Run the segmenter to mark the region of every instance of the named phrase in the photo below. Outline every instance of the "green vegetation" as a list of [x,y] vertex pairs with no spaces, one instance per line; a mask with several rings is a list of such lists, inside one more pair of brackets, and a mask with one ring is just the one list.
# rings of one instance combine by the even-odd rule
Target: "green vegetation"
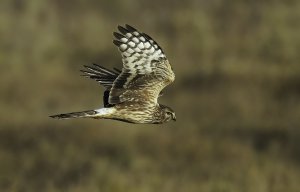
[[[243,1],[234,0],[229,2],[220,0],[202,1],[195,0],[179,1],[155,1],[143,2],[135,0],[116,1],[75,0],[71,3],[66,1],[41,1],[1,0],[0,5],[0,167],[0,191],[52,192],[56,191],[89,192],[107,191],[120,192],[148,192],[152,191],[177,192],[264,192],[299,191],[300,165],[300,53],[300,1],[293,0]],[[177,112],[177,122],[160,125],[133,125],[115,121],[83,119],[79,120],[59,121],[48,118],[52,114],[97,108],[102,105],[102,90],[97,83],[80,77],[79,69],[84,65],[94,62],[109,67],[121,67],[121,57],[112,42],[112,32],[118,24],[130,24],[147,33],[160,43],[172,64],[176,74],[176,81],[166,91],[160,102],[170,106]]]

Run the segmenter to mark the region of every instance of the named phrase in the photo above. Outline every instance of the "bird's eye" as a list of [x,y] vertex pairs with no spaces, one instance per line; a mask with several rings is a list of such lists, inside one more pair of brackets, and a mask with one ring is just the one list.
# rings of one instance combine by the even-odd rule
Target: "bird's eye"
[[166,112],[167,115],[172,116],[172,113],[170,112]]

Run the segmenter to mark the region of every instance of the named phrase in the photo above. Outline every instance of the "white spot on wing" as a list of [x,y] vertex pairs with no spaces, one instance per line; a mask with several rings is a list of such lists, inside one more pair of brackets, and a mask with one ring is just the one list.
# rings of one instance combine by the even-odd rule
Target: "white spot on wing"
[[[151,60],[158,60],[159,57],[165,57],[165,56],[157,43],[153,40],[147,38],[137,31],[132,31],[125,34],[124,37],[120,38],[121,45],[119,46],[123,59],[122,57],[123,62],[123,66],[125,70],[132,74],[145,74],[150,73],[157,67],[155,63],[151,64]],[[133,79],[135,75],[130,75],[125,81],[129,82]]]
[[139,41],[138,38],[134,37],[132,40],[136,43],[140,42]]
[[149,42],[146,42],[144,45],[147,50],[150,46],[151,46]]
[[148,52],[153,53],[155,51],[154,47],[151,47],[150,51]]
[[121,38],[121,40],[124,44],[125,43],[129,40],[125,38]]
[[120,47],[120,49],[124,51],[127,47],[127,45],[125,44],[121,44]]
[[144,49],[144,46],[142,42],[138,44],[138,48],[143,49]]
[[126,51],[131,54],[135,51],[134,50],[130,48]]
[[127,43],[132,47],[135,47],[135,43],[131,41]]
[[127,52],[123,52],[123,54],[125,57],[129,57],[131,55]]

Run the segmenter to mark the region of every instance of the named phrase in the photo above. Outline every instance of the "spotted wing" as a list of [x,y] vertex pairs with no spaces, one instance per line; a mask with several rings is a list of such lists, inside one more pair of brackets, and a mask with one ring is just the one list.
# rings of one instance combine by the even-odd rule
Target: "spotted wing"
[[151,37],[144,33],[139,32],[134,28],[126,24],[125,27],[119,26],[119,33],[115,32],[114,35],[116,39],[112,42],[117,45],[122,56],[123,68],[121,73],[114,82],[111,89],[109,97],[109,104],[115,104],[134,99],[133,97],[140,97],[140,93],[142,92],[147,95],[152,95],[152,100],[156,101],[160,91],[166,86],[174,80],[175,76],[165,55],[161,48]]

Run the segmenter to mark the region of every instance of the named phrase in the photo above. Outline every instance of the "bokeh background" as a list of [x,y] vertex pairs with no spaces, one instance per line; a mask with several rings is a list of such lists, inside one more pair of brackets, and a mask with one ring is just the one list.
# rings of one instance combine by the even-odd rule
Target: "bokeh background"
[[[94,0],[52,1],[28,0],[1,0],[0,7],[0,191],[17,192],[37,191],[96,192],[100,191],[121,192],[148,192],[152,191],[175,192],[266,192],[299,191],[300,187],[300,64],[300,0],[241,1],[208,0],[162,1],[114,0],[108,1]],[[117,49],[112,43],[112,33],[118,25],[129,24],[150,35],[162,46],[174,68],[176,75],[176,82],[167,88],[160,102],[170,106],[176,111],[178,121],[160,125],[134,125],[116,121],[80,119],[64,121],[53,120],[47,116],[59,113],[93,109],[102,106],[102,88],[95,82],[79,76],[82,65],[97,63],[107,67],[121,67],[121,57]]]

